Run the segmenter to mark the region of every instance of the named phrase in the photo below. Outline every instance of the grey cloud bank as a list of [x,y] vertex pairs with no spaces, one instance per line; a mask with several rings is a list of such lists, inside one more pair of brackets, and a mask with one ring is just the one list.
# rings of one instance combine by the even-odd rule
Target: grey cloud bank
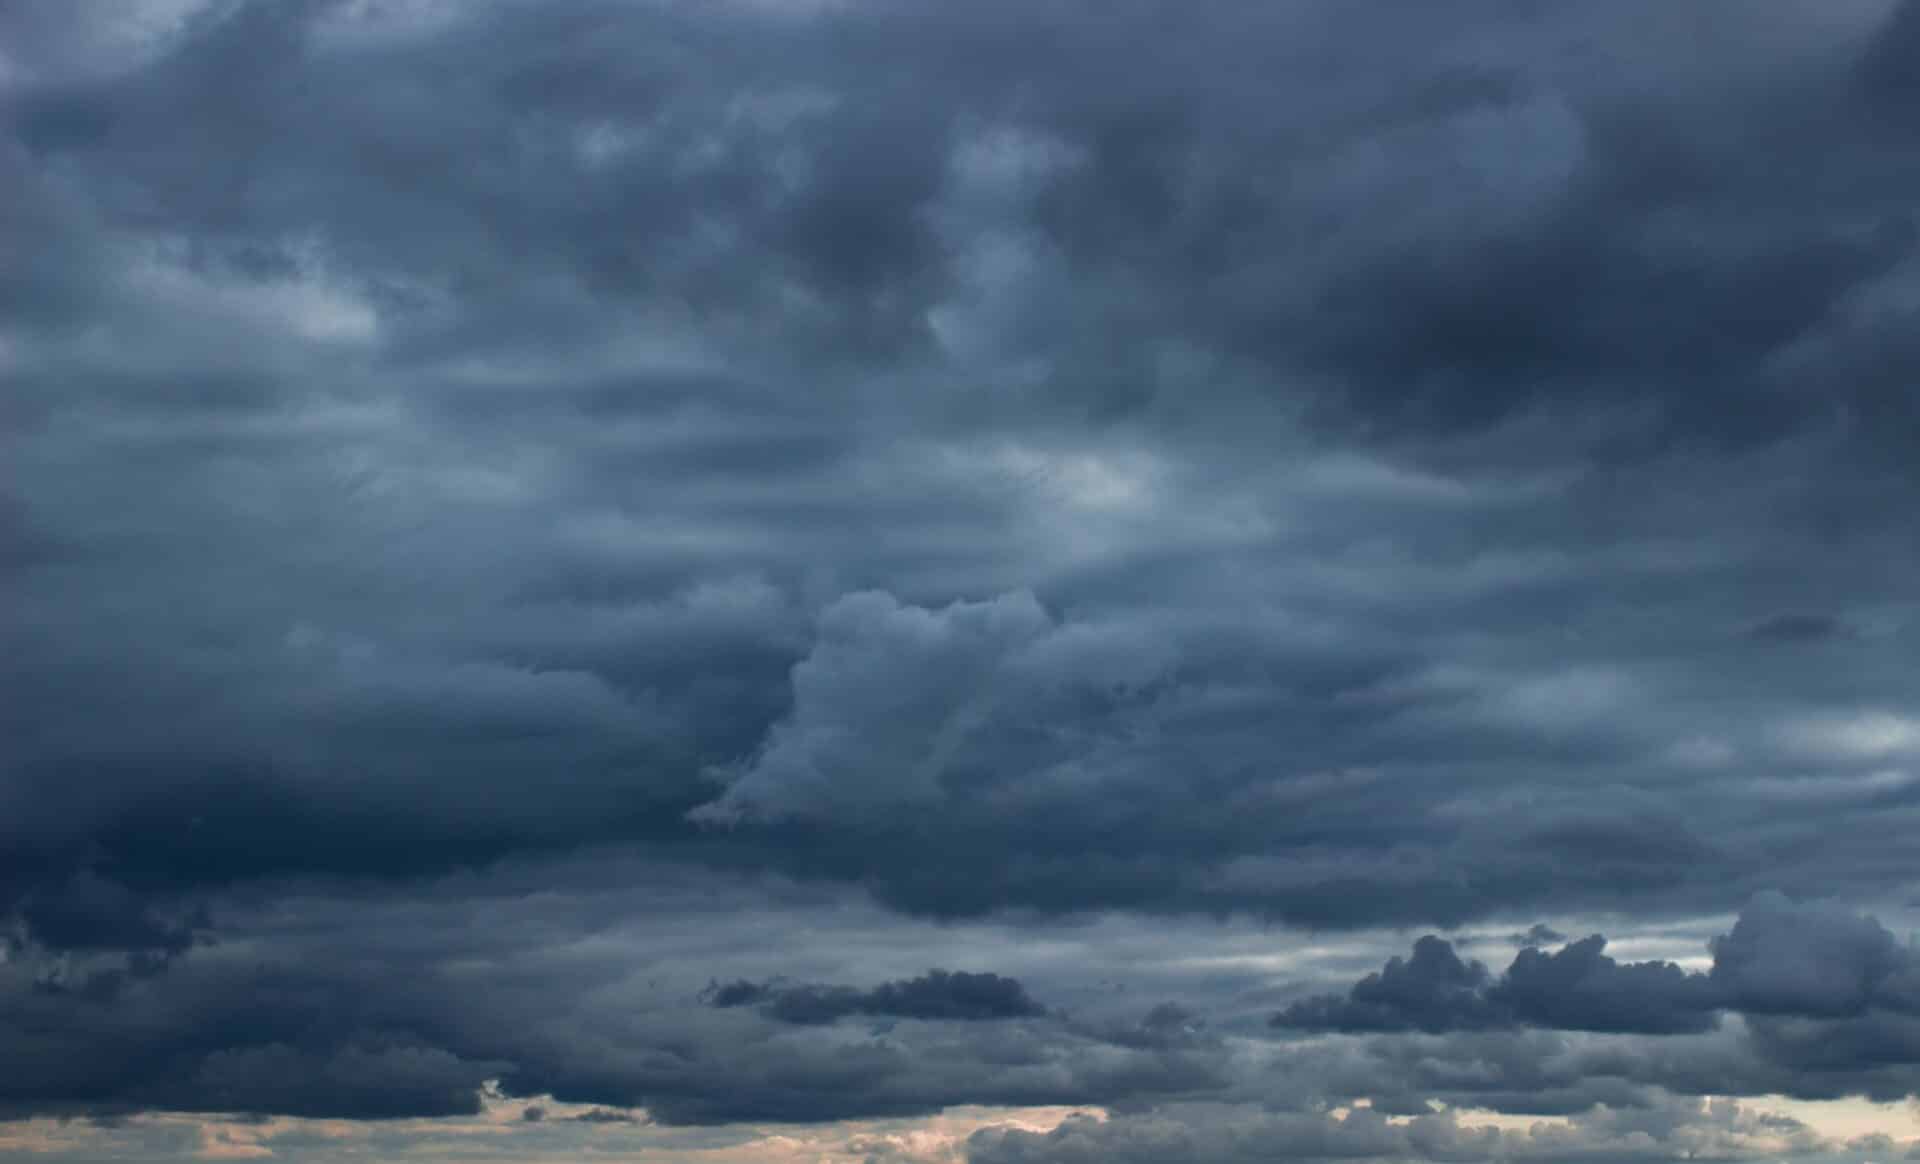
[[1606,938],[1595,934],[1550,952],[1526,946],[1496,981],[1479,962],[1464,962],[1447,941],[1431,934],[1418,940],[1410,959],[1395,958],[1356,984],[1345,997],[1324,994],[1290,1006],[1273,1018],[1274,1027],[1313,1030],[1443,1031],[1526,1025],[1576,1030],[1673,1034],[1710,1030],[1719,1010],[1818,1019],[1857,1017],[1871,1011],[1887,1012],[1889,1018],[1920,1012],[1920,952],[1902,945],[1874,919],[1792,904],[1779,894],[1765,894],[1749,905],[1729,932],[1712,940],[1713,965],[1706,973],[1688,973],[1671,961],[1621,963],[1605,954]]
[[[1097,1106],[1113,1118],[976,1136],[975,1159],[1259,1158],[1282,1139],[1333,1155],[1462,1159],[1852,1151],[1698,1096],[1912,1097],[1920,1042],[1913,949],[1920,811],[1916,493],[1920,6],[1913,3],[973,4],[190,2],[95,6],[29,0],[0,7],[0,1037],[5,1115],[215,1111],[379,1119],[481,1112],[483,1086],[682,1125],[907,1116],[963,1104]],[[1428,1104],[1575,1117],[1555,1141],[1479,1130]],[[673,991],[645,989],[632,960],[642,927],[677,951]],[[881,957],[944,926],[992,947]],[[1125,926],[1128,970],[1068,934]],[[859,908],[862,956],[833,957],[831,936]],[[1467,945],[1486,934],[1520,954],[1496,974]],[[1646,946],[1677,926],[1716,944],[1669,949]]]

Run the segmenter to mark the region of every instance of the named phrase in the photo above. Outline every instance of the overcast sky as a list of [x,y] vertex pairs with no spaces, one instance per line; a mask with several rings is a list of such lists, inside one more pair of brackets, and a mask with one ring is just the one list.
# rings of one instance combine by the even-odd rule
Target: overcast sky
[[60,1162],[213,1158],[963,1164],[1920,1159],[1920,0],[6,0],[0,4],[0,1151]]

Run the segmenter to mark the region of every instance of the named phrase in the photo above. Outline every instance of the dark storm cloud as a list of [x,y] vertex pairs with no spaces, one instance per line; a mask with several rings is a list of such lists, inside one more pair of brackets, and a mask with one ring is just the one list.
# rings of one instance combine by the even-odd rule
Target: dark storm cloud
[[1603,953],[1607,940],[1595,934],[1551,953],[1523,948],[1507,971],[1494,997],[1523,1021],[1536,1025],[1570,1029],[1667,1034],[1706,1030],[1713,1025],[1714,989],[1670,962],[1619,963]]
[[210,929],[211,921],[204,915],[177,920],[157,916],[149,904],[122,887],[89,873],[79,873],[60,886],[28,896],[19,911],[27,940],[60,950],[122,950],[170,956],[182,954],[194,944],[196,931]]
[[935,1020],[977,1021],[1041,1016],[1045,1011],[1017,980],[990,973],[952,972],[936,969],[915,978],[882,983],[870,989],[806,984],[789,986],[738,981],[715,985],[705,996],[710,1006],[723,1009],[753,1004],[778,1021],[801,1024],[831,1023],[846,1016],[865,1015]]
[[1767,895],[1748,908],[1729,933],[1714,940],[1711,979],[1729,1005],[1749,1013],[1834,1018],[1856,1016],[1874,1008],[1920,1016],[1920,952],[1899,942],[1880,922],[1867,916],[1794,904],[1779,895]]
[[[66,314],[27,333],[13,361],[33,427],[19,471],[29,527],[71,551],[17,574],[16,715],[34,726],[17,770],[20,884],[60,883],[81,866],[136,893],[290,873],[409,874],[619,840],[869,883],[897,905],[939,913],[1110,905],[1245,907],[1320,926],[1464,919],[1492,907],[1653,891],[1684,900],[1759,870],[1736,821],[1701,836],[1692,808],[1574,779],[1580,769],[1696,754],[1636,688],[1668,664],[1658,645],[1624,641],[1571,667],[1518,646],[1582,608],[1593,546],[1564,542],[1564,513],[1646,540],[1601,572],[1657,607],[1706,566],[1660,565],[1666,539],[1724,528],[1731,560],[1775,552],[1740,512],[1657,512],[1674,467],[1642,462],[1644,481],[1564,482],[1524,461],[1479,478],[1397,435],[1414,408],[1454,442],[1524,415],[1536,404],[1622,416],[1708,408],[1701,390],[1600,402],[1606,384],[1648,385],[1691,318],[1755,282],[1739,263],[1792,271],[1800,236],[1830,229],[1777,190],[1725,256],[1612,240],[1661,216],[1711,223],[1755,188],[1734,172],[1691,184],[1629,181],[1644,134],[1604,134],[1656,82],[1678,103],[1738,78],[1672,76],[1655,50],[1623,77],[1555,57],[1564,41],[1637,32],[1589,15],[1502,23],[1491,61],[1444,65],[1408,56],[1428,18],[1406,8],[1408,42],[1364,40],[1337,9],[1268,14],[1256,28],[1287,61],[1349,50],[1368,66],[1293,110],[1246,55],[1251,30],[1214,15],[1172,22],[1138,75],[1115,79],[1097,65],[1153,7],[1077,22],[1051,48],[1005,10],[784,15],[746,9],[488,8],[420,27],[323,4],[206,12],[117,70],[21,73],[10,161],[23,175],[22,246],[60,245],[31,297]],[[1383,423],[1398,462],[1287,429],[1271,394],[1325,382]],[[1519,844],[1488,845],[1509,823],[1455,810],[1545,750],[1557,760],[1548,819]],[[1804,242],[1816,270],[1773,280],[1781,296],[1865,286],[1901,254],[1867,237]],[[1517,252],[1550,284],[1596,288],[1577,315],[1650,340],[1619,368],[1566,335],[1575,311],[1500,265]],[[1848,41],[1789,53],[1823,116],[1858,106]],[[1742,368],[1812,306],[1750,304],[1762,317],[1709,331]],[[1140,372],[1186,361],[1218,407],[1186,418]],[[1526,309],[1549,374],[1537,375],[1473,322]],[[1304,468],[1266,480],[1222,432],[1296,442]],[[1795,679],[1703,673],[1721,707],[1779,700]],[[1443,304],[1407,285],[1435,246],[1469,270]],[[139,599],[113,602],[114,561],[150,563]],[[1243,511],[1210,530],[1179,515],[1225,496]],[[1207,813],[1155,773],[1176,767],[1226,812]],[[1345,544],[1355,527],[1404,540],[1399,558]],[[1878,159],[1864,126],[1833,139],[1843,161]],[[131,360],[82,342],[85,322],[106,319]],[[1315,215],[1330,215],[1325,245],[1285,263]],[[111,741],[81,711],[89,699],[121,709]],[[1428,202],[1398,203],[1401,178],[1437,175]],[[1194,59],[1236,62],[1178,97]],[[1225,453],[1219,470],[1185,464],[1191,439]],[[1799,871],[1815,886],[1848,878],[1829,861]],[[137,522],[114,516],[124,492],[147,499]],[[1345,286],[1367,287],[1366,312],[1341,312]],[[1415,754],[1443,780],[1400,779]],[[1441,615],[1499,649],[1467,649]],[[1756,573],[1756,602],[1793,588]]]
[[502,1063],[466,1060],[421,1038],[378,1011],[396,998],[352,997],[370,984],[354,982],[351,973],[313,974],[278,968],[235,968],[210,974],[189,962],[106,997],[97,992],[23,990],[24,968],[9,967],[3,1002],[11,1058],[19,1070],[0,1097],[7,1111],[110,1112],[150,1108],[378,1118],[477,1112],[480,1084],[502,1071]]
[[[40,1],[0,10],[0,610],[0,912],[9,933],[5,1022],[34,1067],[10,1111],[154,1107],[374,1115],[471,1110],[477,1082],[696,1122],[930,1111],[946,1103],[1113,1103],[1243,1087],[1228,1041],[1182,998],[1158,1020],[1041,1013],[1019,979],[844,967],[876,988],[757,985],[786,959],[726,970],[742,1005],[651,1007],[627,1029],[547,991],[495,981],[462,1005],[328,957],[289,978],[220,961],[285,952],[228,921],[310,886],[371,902],[511,866],[533,894],[637,856],[684,877],[784,876],[929,918],[1243,915],[1325,931],[1723,915],[1766,888],[1866,905],[1909,895],[1920,810],[1912,593],[1917,164],[1910,146],[1920,4],[1521,4],[1078,4],[178,4],[118,16]],[[1597,938],[1522,955],[1499,977],[1432,938],[1351,990],[1290,1009],[1297,1026],[1373,1033],[1318,1066],[1402,1111],[1468,1092],[1510,1110],[1568,1110],[1650,1091],[1899,1095],[1912,1088],[1912,958],[1877,922],[1764,898],[1719,943],[1710,975],[1609,957]]]
[[[763,1008],[702,1006],[697,992],[656,982],[686,973],[686,964],[648,949],[677,940],[751,959],[821,957],[810,930],[834,931],[835,911],[803,898],[783,910],[759,906],[754,937],[713,933],[714,884],[694,883],[683,898],[651,897],[630,904],[648,923],[613,939],[606,918],[564,916],[576,900],[550,888],[546,902],[516,892],[405,903],[302,900],[240,948],[234,942],[198,949],[163,975],[127,980],[114,992],[49,988],[31,958],[0,964],[0,1032],[18,1069],[0,1084],[0,1112],[108,1115],[152,1108],[366,1119],[453,1115],[480,1111],[484,1083],[495,1079],[505,1095],[595,1105],[594,1119],[701,1125],[757,1120],[815,1123],[845,1118],[930,1114],[948,1106],[1125,1103],[1217,1092],[1230,1085],[1232,1050],[1171,1008],[1149,1013],[1133,1025],[1072,1021],[1039,1008],[1015,979],[988,973],[935,973],[889,980],[864,991],[794,988]],[[880,1021],[833,1023],[853,1014]]]
[[1352,988],[1347,997],[1320,996],[1292,1005],[1273,1019],[1275,1026],[1314,1030],[1375,1031],[1470,1029],[1507,1023],[1511,1018],[1491,1005],[1485,994],[1491,978],[1483,964],[1463,962],[1446,940],[1430,935],[1417,940],[1410,959],[1392,958],[1380,972],[1366,976]]

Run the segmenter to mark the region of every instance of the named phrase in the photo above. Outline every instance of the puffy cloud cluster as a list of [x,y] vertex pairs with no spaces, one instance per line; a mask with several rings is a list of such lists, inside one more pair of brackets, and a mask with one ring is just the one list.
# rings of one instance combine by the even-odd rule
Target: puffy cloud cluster
[[1885,927],[1870,917],[1790,902],[1784,895],[1769,892],[1751,902],[1728,933],[1712,940],[1713,965],[1707,973],[1691,973],[1668,961],[1621,963],[1604,953],[1607,938],[1596,934],[1550,951],[1529,945],[1496,980],[1481,963],[1463,961],[1448,941],[1432,934],[1417,940],[1411,959],[1392,958],[1381,971],[1363,977],[1344,995],[1318,995],[1290,1005],[1271,1020],[1276,1028],[1345,1032],[1478,1030],[1530,1026],[1567,1030],[1653,1034],[1699,1033],[1712,1028],[1721,1009],[1753,1015],[1828,1019],[1857,1017],[1873,1010],[1920,1017],[1920,953],[1899,943]]

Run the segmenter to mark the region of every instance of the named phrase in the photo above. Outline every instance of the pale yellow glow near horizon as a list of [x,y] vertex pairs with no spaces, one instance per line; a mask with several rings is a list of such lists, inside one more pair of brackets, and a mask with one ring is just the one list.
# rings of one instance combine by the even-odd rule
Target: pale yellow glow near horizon
[[[493,1093],[477,1117],[380,1122],[278,1117],[255,1121],[168,1113],[138,1116],[115,1128],[41,1118],[0,1125],[0,1153],[93,1159],[274,1159],[295,1154],[274,1142],[284,1136],[303,1140],[300,1158],[314,1159],[316,1139],[333,1144],[339,1158],[390,1158],[415,1154],[416,1146],[393,1143],[417,1138],[418,1154],[454,1164],[508,1159],[536,1164],[571,1162],[584,1147],[598,1158],[710,1164],[806,1164],[876,1154],[928,1164],[963,1164],[968,1136],[994,1125],[1044,1133],[1074,1115],[1106,1119],[1106,1111],[1086,1107],[959,1107],[927,1117],[843,1121],[821,1125],[763,1124],[725,1128],[667,1128],[648,1124],[570,1126],[578,1141],[567,1145],[528,1142],[553,1133],[560,1120],[592,1110],[589,1105],[557,1103],[549,1099],[508,1099]],[[1815,1102],[1765,1095],[1737,1100],[1745,1110],[1794,1117],[1837,1146],[1875,1133],[1892,1138],[1896,1157],[1920,1147],[1920,1108],[1912,1103],[1876,1103],[1859,1097]],[[1572,1124],[1569,1120],[1457,1109],[1462,1126],[1515,1132]],[[145,1133],[173,1133],[176,1148],[164,1155],[128,1153]],[[545,1110],[548,1119],[529,1123],[523,1114],[533,1106]]]
[[[559,1103],[546,1098],[508,1099],[495,1094],[483,1097],[483,1112],[471,1117],[369,1121],[275,1117],[258,1120],[179,1113],[152,1113],[110,1126],[43,1118],[0,1124],[0,1156],[143,1160],[184,1159],[214,1160],[299,1158],[388,1159],[416,1155],[449,1164],[478,1164],[509,1159],[518,1164],[573,1164],[584,1149],[597,1159],[722,1164],[810,1164],[825,1159],[850,1159],[877,1152],[930,1164],[962,1164],[967,1138],[983,1128],[1002,1127],[1045,1133],[1072,1116],[1107,1119],[1105,1110],[1088,1107],[957,1107],[926,1117],[840,1121],[822,1125],[760,1124],[719,1127],[664,1127],[643,1123],[603,1125],[563,1123],[594,1108],[590,1105]],[[569,1144],[528,1143],[558,1130],[573,1137]],[[158,1133],[171,1144],[158,1150],[142,1144],[149,1133]],[[284,1136],[304,1141],[298,1154],[274,1142]],[[535,1123],[523,1118],[528,1108],[540,1108],[548,1117]],[[418,1140],[396,1149],[393,1140]]]
[[[1913,1102],[1877,1102],[1856,1096],[1829,1100],[1804,1100],[1778,1095],[1744,1097],[1701,1097],[1710,1100],[1733,1098],[1745,1111],[1795,1118],[1825,1139],[1843,1142],[1874,1134],[1888,1135],[1904,1150],[1920,1150],[1920,1111]],[[1505,1114],[1479,1109],[1456,1109],[1461,1125],[1474,1128],[1491,1127],[1506,1131],[1522,1131],[1540,1124],[1571,1124],[1567,1119]]]
[[1794,1099],[1775,1095],[1754,1098],[1743,1102],[1758,1109],[1799,1119],[1823,1135],[1843,1139],[1878,1133],[1885,1134],[1912,1147],[1920,1148],[1920,1107],[1913,1102],[1880,1103],[1859,1097],[1815,1101]]

